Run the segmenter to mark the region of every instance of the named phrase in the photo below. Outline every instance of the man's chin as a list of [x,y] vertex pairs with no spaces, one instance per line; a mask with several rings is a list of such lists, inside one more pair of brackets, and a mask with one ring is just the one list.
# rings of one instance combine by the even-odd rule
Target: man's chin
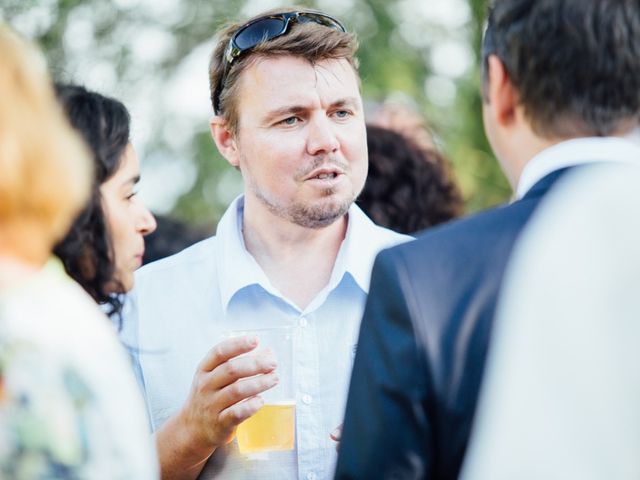
[[332,224],[337,220],[343,217],[347,212],[350,206],[353,202],[353,199],[334,200],[328,201],[324,199],[314,204],[294,206],[290,212],[291,220],[298,225],[308,228],[313,228],[317,229],[326,227]]

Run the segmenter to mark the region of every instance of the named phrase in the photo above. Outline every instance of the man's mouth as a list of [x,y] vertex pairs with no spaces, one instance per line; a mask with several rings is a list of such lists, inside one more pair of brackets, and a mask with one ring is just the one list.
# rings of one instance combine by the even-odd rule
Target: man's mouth
[[335,172],[330,172],[328,173],[321,173],[311,178],[314,179],[318,179],[322,180],[327,179],[332,179],[337,177],[339,175]]
[[305,180],[331,180],[335,179],[339,176],[344,174],[344,171],[338,167],[334,166],[318,168],[309,173]]

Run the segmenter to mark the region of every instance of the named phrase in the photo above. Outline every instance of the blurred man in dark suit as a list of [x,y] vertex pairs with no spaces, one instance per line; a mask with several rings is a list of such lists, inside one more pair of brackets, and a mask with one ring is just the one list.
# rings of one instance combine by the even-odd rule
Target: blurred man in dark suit
[[427,232],[416,241],[382,252],[377,258],[360,333],[335,478],[457,479],[468,440],[502,279],[514,243],[543,197],[566,172],[594,162],[640,162],[640,150],[623,137],[636,126],[640,117],[640,5],[637,0],[494,0],[483,41],[483,112],[486,134],[517,196],[513,203]]

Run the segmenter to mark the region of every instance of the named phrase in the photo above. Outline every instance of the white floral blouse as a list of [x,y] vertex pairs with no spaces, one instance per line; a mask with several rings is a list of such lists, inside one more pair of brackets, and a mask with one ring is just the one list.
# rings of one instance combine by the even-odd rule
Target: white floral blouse
[[0,479],[158,479],[158,468],[143,404],[126,354],[119,342],[113,327],[89,296],[65,274],[60,262],[52,259],[42,270],[28,281],[0,294]]

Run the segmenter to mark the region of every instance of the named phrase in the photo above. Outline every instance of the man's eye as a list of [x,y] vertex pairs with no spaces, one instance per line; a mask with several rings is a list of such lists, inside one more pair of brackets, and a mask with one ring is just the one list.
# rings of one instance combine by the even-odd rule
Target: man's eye
[[132,192],[126,196],[126,200],[130,200],[134,198],[137,194],[139,192],[135,191],[133,192]]
[[278,123],[282,125],[291,126],[298,124],[299,118],[297,117],[292,116],[284,119],[279,122]]
[[335,112],[334,115],[339,118],[347,118],[350,114],[350,112],[346,110],[339,110]]

